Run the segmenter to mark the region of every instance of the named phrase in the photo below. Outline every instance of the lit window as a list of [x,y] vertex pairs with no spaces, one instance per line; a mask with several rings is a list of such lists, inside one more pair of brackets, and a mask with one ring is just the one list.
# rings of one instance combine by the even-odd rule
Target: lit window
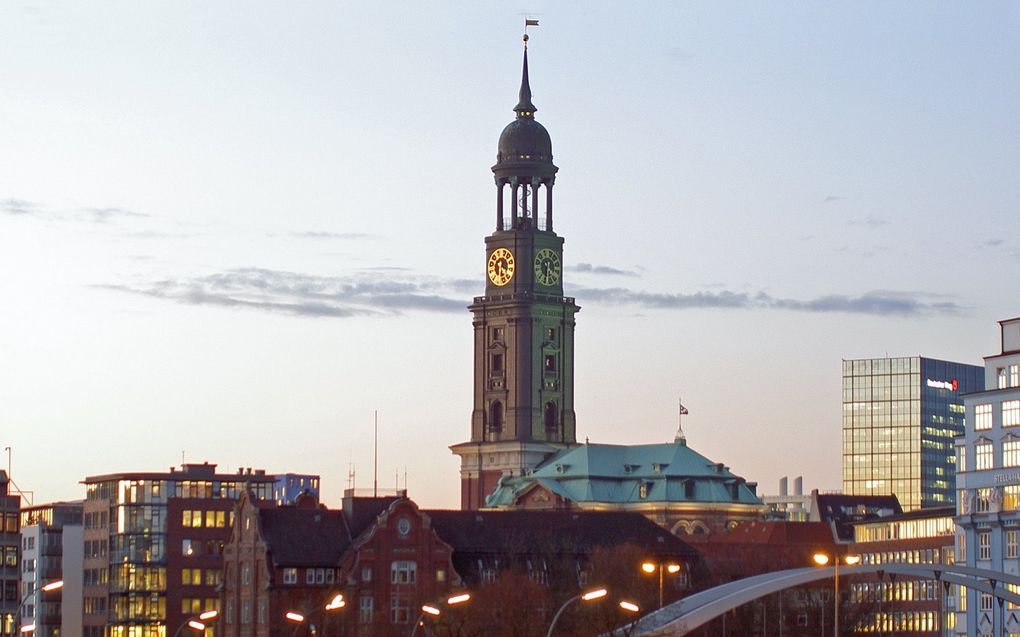
[[1003,443],[1003,460],[1002,462],[1004,467],[1013,467],[1020,466],[1020,440],[1009,440]]
[[1011,365],[1009,369],[1009,377],[1010,375],[1009,386],[1012,387],[1016,387],[1020,386],[1020,365]]
[[391,584],[413,584],[416,580],[416,562],[405,560],[398,560],[391,563]]
[[991,532],[989,531],[978,532],[978,560],[991,560]]
[[979,404],[975,406],[975,430],[986,430],[992,428],[992,404]]
[[1020,509],[1020,485],[1008,485],[1003,488],[1003,498],[1002,511],[1015,511]]
[[1002,426],[1005,427],[1020,425],[1020,400],[1010,400],[1002,402]]
[[1003,368],[997,368],[997,383],[998,389],[1004,389],[1008,387],[1008,373],[1007,368],[1001,367]]
[[990,443],[975,444],[976,470],[985,470],[993,468],[993,445]]
[[957,454],[956,473],[962,473],[967,471],[966,460],[966,447],[959,447],[957,450]]
[[991,501],[992,501],[994,489],[990,487],[985,488],[979,488],[975,489],[976,511],[980,513],[989,511]]

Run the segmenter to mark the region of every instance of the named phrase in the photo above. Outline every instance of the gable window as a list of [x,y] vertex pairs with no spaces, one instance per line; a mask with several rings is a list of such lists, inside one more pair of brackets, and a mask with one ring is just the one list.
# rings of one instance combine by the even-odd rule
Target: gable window
[[391,562],[391,584],[413,584],[416,580],[416,562],[407,560],[399,560]]

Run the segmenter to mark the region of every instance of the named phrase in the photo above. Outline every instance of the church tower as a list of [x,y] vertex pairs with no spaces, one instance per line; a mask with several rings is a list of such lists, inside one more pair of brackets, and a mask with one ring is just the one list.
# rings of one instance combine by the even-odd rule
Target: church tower
[[557,168],[552,162],[552,140],[544,127],[535,120],[528,71],[526,34],[523,69],[516,119],[504,128],[499,139],[496,165],[492,166],[496,189],[495,231],[485,238],[485,296],[477,297],[469,308],[474,316],[474,378],[470,441],[450,447],[461,459],[461,509],[480,509],[502,476],[515,477],[524,475],[554,453],[576,444],[573,386],[574,315],[580,309],[571,298],[562,296],[562,239],[553,230],[553,187]]

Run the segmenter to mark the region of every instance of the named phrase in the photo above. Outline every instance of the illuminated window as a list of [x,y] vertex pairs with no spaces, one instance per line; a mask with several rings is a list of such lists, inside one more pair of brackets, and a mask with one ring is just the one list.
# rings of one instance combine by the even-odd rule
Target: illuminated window
[[1002,401],[1002,426],[1005,427],[1020,425],[1020,400]]
[[405,560],[392,561],[391,568],[391,584],[413,584],[416,580],[416,562]]
[[966,448],[964,447],[957,448],[956,471],[958,473],[962,473],[967,471],[966,454]]
[[1008,373],[1007,368],[1003,367],[997,369],[997,389],[1004,389],[1008,387]]
[[993,468],[993,445],[990,443],[975,444],[976,470],[985,470]]
[[1003,443],[1003,467],[1013,467],[1020,466],[1020,440],[1009,440]]
[[182,584],[186,586],[191,585],[202,585],[202,569],[184,568],[186,569],[182,569]]
[[976,512],[989,512],[994,489],[990,487],[986,488],[981,488],[975,489]]
[[1008,485],[1003,488],[1003,511],[1014,511],[1020,509],[1020,485]]
[[1020,365],[1011,365],[1009,369],[1009,377],[1010,375],[1009,386],[1012,387],[1016,387],[1020,386]]
[[983,531],[978,533],[978,560],[991,560],[991,531]]
[[984,430],[991,429],[992,425],[992,404],[979,404],[975,406],[975,430]]

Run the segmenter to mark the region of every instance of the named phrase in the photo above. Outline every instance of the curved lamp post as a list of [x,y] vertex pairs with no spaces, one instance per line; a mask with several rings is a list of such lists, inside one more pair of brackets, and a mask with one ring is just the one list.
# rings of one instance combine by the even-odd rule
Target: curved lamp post
[[658,607],[662,608],[664,604],[664,575],[667,573],[671,575],[676,575],[682,570],[682,566],[678,563],[674,562],[650,561],[646,561],[641,564],[641,571],[647,574],[652,574],[657,571],[659,576],[658,581],[659,596]]
[[[322,606],[321,610],[326,612],[338,611],[346,606],[346,602],[343,597],[343,593],[335,593],[327,598],[326,603]],[[306,614],[291,610],[285,613],[285,619],[294,623],[295,626],[291,636],[296,636],[301,626],[306,621]],[[313,612],[320,610],[317,607]]]
[[574,596],[565,601],[557,611],[552,620],[546,633],[546,637],[551,637],[555,626],[563,611],[572,603],[579,600],[587,602],[592,601],[606,597],[608,593],[607,589],[603,588],[597,588]]
[[834,637],[839,637],[840,632],[839,621],[839,567],[841,562],[849,566],[853,566],[861,562],[861,555],[854,555],[832,556],[822,553],[815,553],[812,557],[815,564],[819,566],[827,566],[831,560],[835,568],[834,577],[834,619],[833,623],[834,629]]
[[[430,615],[434,617],[442,614],[442,610],[437,605],[429,604],[421,605],[421,611],[415,621],[409,637],[415,637],[418,628],[422,623],[426,615]],[[465,592],[448,597],[444,603],[448,606],[453,606],[470,601],[471,597],[470,593]]]
[[[61,589],[64,585],[63,580],[58,580],[44,584],[41,584],[25,595],[21,600],[16,609],[14,621],[20,626],[21,611],[25,603],[38,592],[49,592]],[[35,625],[31,624],[20,628],[21,632],[29,633],[34,631]],[[17,634],[17,630],[11,634]]]
[[185,627],[189,627],[199,632],[204,632],[207,623],[216,619],[219,614],[217,610],[210,610],[191,617],[186,622],[182,623],[174,634],[174,637],[178,637]]

